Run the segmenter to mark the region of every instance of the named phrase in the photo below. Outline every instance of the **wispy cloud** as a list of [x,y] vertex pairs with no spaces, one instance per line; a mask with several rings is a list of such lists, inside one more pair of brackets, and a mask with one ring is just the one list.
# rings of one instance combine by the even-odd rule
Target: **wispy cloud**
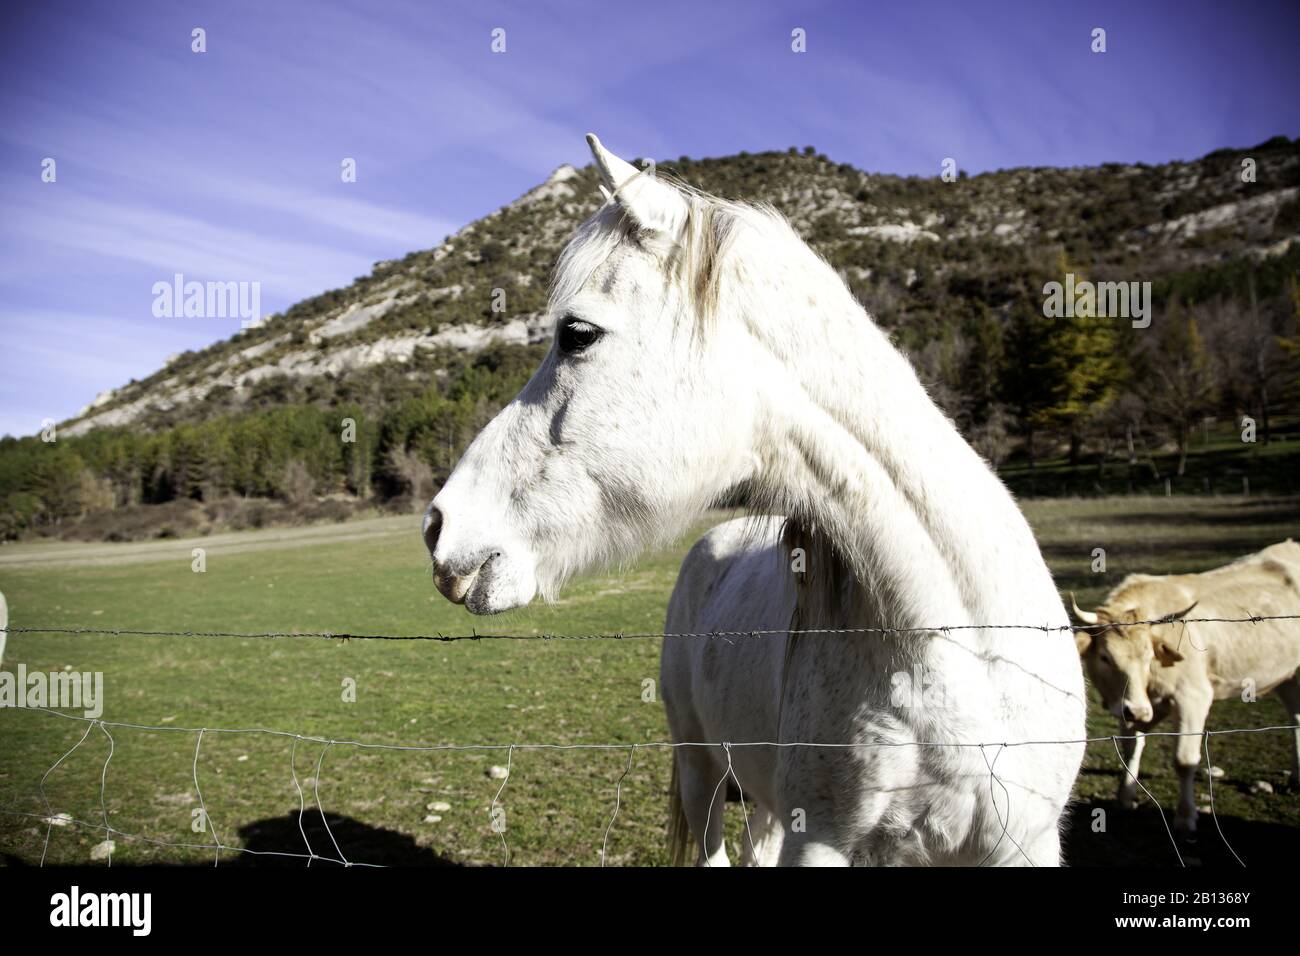
[[[1300,63],[1291,50],[1298,15],[1292,2],[1258,0],[1247,14],[1228,16],[1208,0],[1162,5],[1096,0],[1085,9],[1013,0],[976,12],[962,2],[897,5],[676,0],[614,7],[596,0],[545,7],[508,2],[264,3],[242,0],[192,7],[156,0],[114,5],[45,0],[13,14],[0,36],[0,303],[0,338],[6,361],[25,366],[0,387],[0,424],[72,414],[100,389],[152,373],[167,352],[202,346],[234,330],[200,323],[159,326],[146,316],[152,283],[180,271],[193,278],[262,281],[265,312],[364,275],[373,262],[425,247],[530,188],[560,162],[586,162],[582,134],[592,129],[629,156],[715,155],[808,144],[869,170],[932,175],[946,155],[971,172],[1013,165],[1167,160],[1300,131]],[[1105,56],[1088,52],[1089,31],[1098,24],[1109,30]],[[40,182],[40,161],[58,161],[58,184]],[[506,29],[507,54],[491,53],[490,30]],[[793,27],[807,30],[807,54],[789,50]],[[207,29],[207,53],[190,52],[193,27]],[[358,161],[357,182],[339,179],[344,156]]]
[[[150,267],[163,279],[178,271],[200,279],[261,281],[266,288],[284,296],[304,296],[320,291],[342,276],[355,275],[370,265],[357,255],[298,239],[289,239],[217,224],[196,217],[165,212],[145,206],[74,197],[64,204],[20,202],[12,206],[13,224],[28,241],[42,245],[67,247],[89,255],[129,261]],[[6,266],[4,276],[12,276],[13,266]]]
[[[192,331],[177,322],[161,324],[99,311],[87,314],[18,309],[7,306],[0,311],[0,350],[4,357],[4,374],[0,376],[0,434],[22,435],[36,433],[45,419],[62,420],[102,391],[120,386],[146,369],[160,368],[169,356],[190,347]],[[70,396],[49,388],[50,384],[76,383],[78,396]],[[125,341],[133,344],[129,351],[121,347]]]

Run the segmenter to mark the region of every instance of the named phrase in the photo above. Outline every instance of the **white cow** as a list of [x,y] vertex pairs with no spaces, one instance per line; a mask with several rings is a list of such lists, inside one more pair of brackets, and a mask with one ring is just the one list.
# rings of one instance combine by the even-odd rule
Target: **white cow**
[[[1145,732],[1167,717],[1173,717],[1178,733],[1174,760],[1181,784],[1175,825],[1188,832],[1196,828],[1195,775],[1202,754],[1204,729],[1212,701],[1275,692],[1282,700],[1291,723],[1300,725],[1300,621],[1266,621],[1232,624],[1182,620],[1194,610],[1196,619],[1300,614],[1300,544],[1289,540],[1206,573],[1162,576],[1131,575],[1115,588],[1095,612],[1084,612],[1074,605],[1076,617],[1090,628],[1075,635],[1089,677],[1101,695],[1104,707],[1119,719],[1123,734],[1122,751],[1128,771],[1121,781],[1118,799],[1123,806],[1135,805]],[[1300,734],[1296,732],[1291,784],[1300,787]],[[1164,621],[1156,625],[1132,624],[1139,621]]]

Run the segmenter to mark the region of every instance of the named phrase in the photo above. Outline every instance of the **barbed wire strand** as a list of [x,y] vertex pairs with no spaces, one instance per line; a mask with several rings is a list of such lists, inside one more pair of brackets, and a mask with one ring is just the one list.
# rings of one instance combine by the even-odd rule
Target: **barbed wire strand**
[[757,851],[753,840],[750,823],[750,813],[746,805],[743,787],[734,769],[730,745],[729,743],[724,746],[727,757],[727,771],[736,786],[747,840],[749,845],[751,859],[757,860]]
[[[44,863],[55,818],[53,809],[49,802],[44,786],[46,780],[53,771],[85,741],[95,727],[95,721],[91,719],[81,739],[59,758],[55,762],[42,776],[38,784],[40,794],[47,811],[46,819],[47,827],[41,861],[41,867]],[[56,710],[51,713],[58,713]]]
[[206,728],[198,729],[193,765],[193,778],[200,805],[201,818],[206,829],[210,829],[217,848],[214,857],[214,867],[219,866],[221,841],[215,828],[215,824],[207,811],[198,778],[198,763],[202,741]]
[[636,751],[637,745],[633,743],[629,751],[628,760],[623,772],[616,783],[615,794],[615,804],[613,813],[604,833],[601,852],[601,867],[604,868],[606,864],[606,852],[610,833],[616,821],[621,804],[621,789],[624,780],[631,771]]
[[291,776],[299,799],[300,807],[298,818],[298,828],[308,852],[307,866],[309,869],[316,856],[305,831],[303,820],[305,813],[305,796],[296,774],[296,751],[299,740],[293,739],[290,756],[291,768]]
[[[749,814],[744,799],[743,788],[735,774],[732,763],[731,746],[730,742],[724,742],[720,744],[725,756],[726,766],[722,776],[715,787],[711,795],[704,827],[704,838],[707,840],[713,809],[719,791],[729,778],[737,784],[736,785],[749,844],[751,857],[757,859],[757,853],[750,830]],[[706,847],[704,849],[706,864],[711,867],[712,863]],[[722,837],[721,848],[725,848],[725,833]]]
[[[1162,806],[1136,774],[1132,770],[1124,759],[1119,749],[1118,740],[1127,738],[1118,735],[1110,737],[1116,752],[1125,771],[1155,805],[1161,817],[1162,823],[1172,844],[1180,866],[1186,869],[1186,864],[1182,857],[1173,833],[1168,823]],[[1173,733],[1183,736],[1177,732]]]
[[325,814],[319,792],[320,779],[325,755],[334,742],[331,740],[323,746],[317,763],[316,772],[313,784],[313,790],[319,814],[326,832],[334,846],[336,852],[343,861],[345,866],[351,865],[341,850],[333,834]]
[[[106,804],[106,777],[108,766],[115,752],[115,742],[109,730],[101,723],[98,728],[109,738],[109,751],[104,763],[101,774],[100,797],[101,809],[105,827],[110,826]],[[115,848],[112,839],[106,839],[108,846],[107,867],[112,868],[112,855]]]
[[[671,638],[716,639],[792,635],[837,635],[858,633],[887,634],[917,634],[959,631],[1010,630],[1032,630],[1050,633],[1077,631],[1095,634],[1110,628],[1164,625],[1177,622],[1165,617],[1127,622],[1069,625],[1023,624],[975,624],[897,627],[891,626],[873,626],[835,628],[719,630],[704,632],[601,632],[566,634],[548,632],[533,634],[444,634],[440,633],[400,635],[355,633],[344,631],[276,631],[258,632],[171,630],[70,626],[9,626],[10,634],[49,634],[257,639],[307,638],[311,639],[454,642],[496,640],[526,640],[556,641],[662,639]],[[1183,624],[1257,624],[1270,621],[1300,620],[1300,615],[1252,615],[1234,618],[1214,617],[1176,619]]]
[[[625,751],[631,745],[627,743],[583,743],[525,742],[450,744],[389,744],[365,741],[335,739],[266,728],[181,727],[166,725],[149,725],[117,721],[107,721],[45,707],[13,707],[4,710],[37,712],[93,724],[104,723],[111,727],[153,732],[198,733],[201,728],[205,734],[259,734],[295,739],[303,742],[379,750],[425,752],[453,751],[552,750],[562,751],[605,750]],[[787,747],[840,748],[921,747],[949,748],[998,746],[1005,747],[1080,745],[1137,738],[1139,733],[1129,734],[1107,734],[1091,737],[1010,741],[872,741],[850,742],[790,741],[730,741],[729,747]],[[1254,728],[1228,728],[1198,732],[1164,731],[1140,732],[1145,737],[1178,737],[1211,734],[1217,736],[1274,731],[1300,731],[1300,724],[1283,724]],[[682,747],[700,747],[721,748],[724,743],[708,741],[644,741],[637,744],[638,749],[670,749]]]
[[[989,785],[990,799],[994,812],[1002,826],[1002,832],[999,836],[998,840],[978,866],[983,867],[994,854],[1004,838],[1010,839],[1020,854],[1031,867],[1035,865],[1025,852],[1022,846],[1009,834],[1011,806],[1011,800],[1010,791],[995,773],[996,762],[1005,748],[1000,745],[991,763],[988,759],[984,746],[980,746],[980,753],[989,770],[990,778]],[[1002,789],[1006,803],[1006,819],[1002,820],[1002,815],[997,806],[993,787],[994,781]]]
[[1204,737],[1203,743],[1205,754],[1211,815],[1214,821],[1221,840],[1231,853],[1241,867],[1245,868],[1245,864],[1227,839],[1222,830],[1215,807],[1214,786],[1213,777],[1214,777],[1209,744],[1209,734]]
[[500,797],[509,780],[513,764],[514,745],[512,743],[507,752],[507,764],[505,770],[505,774],[489,808],[489,816],[492,827],[498,834],[502,843],[505,865],[509,866],[510,854],[509,847],[505,837],[505,831],[506,827],[504,821],[499,821],[496,812]]

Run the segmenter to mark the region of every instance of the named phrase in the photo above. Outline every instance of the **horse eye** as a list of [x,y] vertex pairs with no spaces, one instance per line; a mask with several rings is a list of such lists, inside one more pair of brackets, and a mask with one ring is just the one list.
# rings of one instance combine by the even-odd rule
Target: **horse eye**
[[558,346],[561,352],[568,355],[580,354],[592,345],[604,334],[602,329],[589,323],[573,318],[566,318],[561,324],[557,333]]

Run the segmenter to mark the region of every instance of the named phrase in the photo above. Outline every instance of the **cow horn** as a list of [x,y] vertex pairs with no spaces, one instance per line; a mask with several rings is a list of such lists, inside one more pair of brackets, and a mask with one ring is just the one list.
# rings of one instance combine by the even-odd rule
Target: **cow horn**
[[1081,609],[1078,605],[1073,592],[1071,592],[1071,600],[1072,610],[1075,616],[1082,622],[1089,625],[1094,625],[1098,623],[1099,619],[1098,615],[1094,612],[1088,612]]
[[1170,623],[1182,619],[1194,609],[1200,602],[1195,600],[1193,603],[1181,611],[1172,613],[1160,619],[1162,623]]

